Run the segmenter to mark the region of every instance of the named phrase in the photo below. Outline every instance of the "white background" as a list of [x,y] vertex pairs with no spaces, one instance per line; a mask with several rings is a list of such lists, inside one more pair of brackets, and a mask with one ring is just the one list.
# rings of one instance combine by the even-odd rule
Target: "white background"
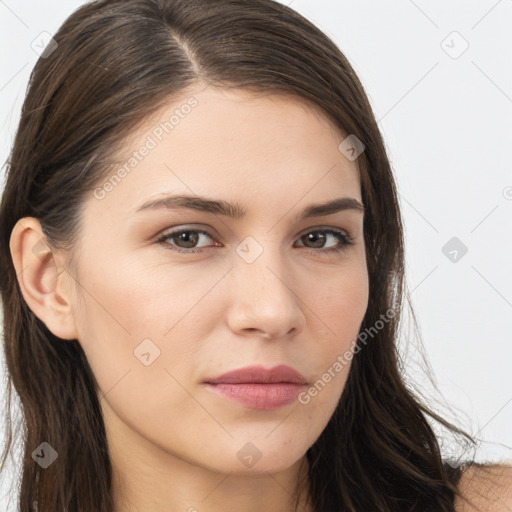
[[[440,392],[436,397],[455,409],[460,424],[485,442],[478,458],[484,460],[512,460],[512,336],[511,331],[512,305],[512,64],[512,0],[481,0],[477,1],[405,0],[393,1],[288,0],[284,1],[325,31],[347,56],[363,83],[384,136],[397,181],[406,231],[407,285],[418,320],[425,351]],[[13,140],[28,79],[37,57],[30,44],[44,31],[54,34],[63,22],[83,1],[30,1],[0,0],[0,163],[4,163]],[[400,343],[404,350],[408,343],[408,374],[429,393],[431,388],[417,363],[417,345],[405,333]],[[469,251],[454,263],[441,250],[453,236],[457,237]],[[4,482],[1,492],[2,497],[13,483]]]

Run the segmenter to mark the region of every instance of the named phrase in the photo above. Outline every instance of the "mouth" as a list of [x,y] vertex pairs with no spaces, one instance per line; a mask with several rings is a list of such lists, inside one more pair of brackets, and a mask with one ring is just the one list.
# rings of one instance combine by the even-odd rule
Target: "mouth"
[[300,393],[306,387],[304,385],[289,383],[266,384],[256,383],[226,384],[208,384],[207,382],[206,386],[227,399],[235,401],[249,408],[261,410],[274,410],[295,401]]
[[297,370],[285,365],[279,365],[268,370],[261,366],[253,366],[231,371],[215,378],[207,379],[204,383],[207,388],[227,399],[238,403],[252,409],[263,410],[272,410],[282,407],[295,401],[300,393],[307,385],[306,379]]

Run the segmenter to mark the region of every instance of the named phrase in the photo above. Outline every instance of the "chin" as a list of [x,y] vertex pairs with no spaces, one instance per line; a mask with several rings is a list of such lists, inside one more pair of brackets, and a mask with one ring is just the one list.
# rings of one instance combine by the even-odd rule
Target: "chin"
[[292,444],[290,437],[286,440],[276,438],[271,440],[263,437],[260,439],[254,439],[251,441],[237,443],[236,449],[233,449],[233,457],[223,457],[224,462],[222,471],[242,476],[249,475],[253,476],[279,473],[287,470],[295,464],[298,464],[307,451],[308,446],[301,447],[295,439],[296,444]]

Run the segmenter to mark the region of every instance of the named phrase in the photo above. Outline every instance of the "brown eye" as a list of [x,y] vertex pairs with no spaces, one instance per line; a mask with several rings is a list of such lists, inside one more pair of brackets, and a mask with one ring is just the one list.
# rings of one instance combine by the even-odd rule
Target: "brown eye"
[[185,231],[171,236],[170,238],[178,242],[178,245],[182,248],[193,248],[197,244],[200,237],[197,232]]
[[[315,253],[325,253],[344,251],[348,246],[353,245],[353,240],[349,235],[339,230],[331,228],[313,230],[301,236],[299,239],[302,243],[301,247],[305,247],[312,250]],[[181,229],[166,233],[164,233],[156,242],[164,244],[166,248],[177,252],[186,253],[197,253],[209,247],[205,245],[201,246],[197,245],[203,236],[213,240],[213,238],[207,231],[200,229]],[[325,246],[332,239],[337,240],[339,244],[329,247]],[[219,246],[216,242],[214,245]]]
[[322,248],[325,243],[327,239],[327,237],[325,233],[319,232],[313,232],[307,234],[300,238],[303,242],[312,243],[314,248]]
[[[300,239],[306,246],[317,251],[314,252],[322,252],[341,251],[345,250],[347,246],[353,245],[353,241],[351,237],[341,231],[330,228],[326,229],[318,229],[307,233],[301,236]],[[324,248],[325,244],[328,242],[330,237],[337,239],[340,243],[332,247]]]
[[[193,249],[200,249],[196,245],[200,240],[202,235],[212,239],[211,235],[206,230],[192,229],[182,229],[163,234],[161,238],[157,240],[157,243],[163,243],[170,249],[179,252],[189,253],[200,252]],[[168,240],[170,240],[174,243],[169,243]]]

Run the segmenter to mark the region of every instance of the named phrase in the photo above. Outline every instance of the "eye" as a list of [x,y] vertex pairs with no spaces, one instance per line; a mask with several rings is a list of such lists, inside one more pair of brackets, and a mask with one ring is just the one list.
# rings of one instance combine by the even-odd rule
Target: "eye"
[[[157,240],[157,243],[163,243],[173,250],[184,253],[190,253],[201,252],[196,250],[195,244],[197,244],[202,234],[208,238],[212,238],[207,231],[200,229],[180,229],[162,235],[162,237]],[[179,244],[184,244],[177,247],[168,244],[167,240],[171,240],[175,241]]]
[[[354,245],[352,237],[347,233],[342,232],[341,230],[330,228],[321,228],[308,232],[300,237],[299,240],[304,240],[308,243],[313,243],[314,247],[313,252],[337,252],[344,251],[349,246]],[[336,239],[340,243],[332,247],[326,248],[322,247],[330,237]]]
[[[300,242],[313,243],[313,248],[310,248],[312,253],[327,253],[344,251],[349,246],[354,244],[352,237],[349,234],[337,229],[331,228],[319,228],[307,232],[299,237]],[[194,253],[201,252],[201,246],[197,245],[202,236],[213,240],[213,237],[206,230],[200,229],[181,229],[165,233],[156,242],[163,244],[171,250],[181,253]],[[324,245],[328,242],[330,238],[338,241],[338,244],[331,247],[325,248]],[[221,246],[215,242],[215,246]],[[303,248],[308,246],[301,245]],[[169,240],[174,243],[168,243]]]

